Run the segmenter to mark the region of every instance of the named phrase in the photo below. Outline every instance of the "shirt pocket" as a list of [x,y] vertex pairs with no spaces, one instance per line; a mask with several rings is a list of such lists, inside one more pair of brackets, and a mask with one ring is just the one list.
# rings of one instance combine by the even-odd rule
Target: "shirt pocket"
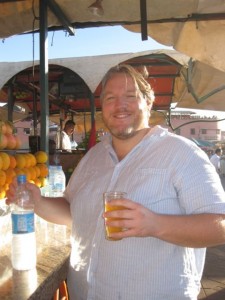
[[167,170],[165,169],[145,168],[147,169],[140,169],[133,172],[132,178],[130,181],[130,188],[132,196],[132,197],[136,202],[140,203],[146,207],[152,207],[152,205],[162,200],[165,189],[167,173]]

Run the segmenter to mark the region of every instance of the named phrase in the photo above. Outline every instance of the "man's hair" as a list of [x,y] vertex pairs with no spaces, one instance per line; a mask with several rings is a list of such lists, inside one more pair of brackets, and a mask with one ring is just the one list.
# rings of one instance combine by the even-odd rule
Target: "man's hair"
[[133,80],[137,88],[147,100],[149,105],[153,103],[155,98],[154,93],[148,81],[146,80],[144,75],[137,71],[132,67],[129,65],[123,64],[112,67],[112,68],[107,72],[103,78],[102,83],[102,89],[100,97],[101,101],[104,96],[104,90],[107,83],[112,77],[114,75],[118,73],[122,73],[127,75],[131,77]]
[[65,124],[65,127],[70,126],[71,126],[71,127],[76,125],[76,123],[72,120],[67,120]]
[[216,154],[221,153],[222,150],[219,148],[218,147],[215,151]]

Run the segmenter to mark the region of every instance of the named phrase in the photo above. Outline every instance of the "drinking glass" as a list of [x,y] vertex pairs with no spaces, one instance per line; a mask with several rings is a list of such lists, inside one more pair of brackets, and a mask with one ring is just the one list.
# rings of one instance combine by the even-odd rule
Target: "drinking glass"
[[[110,201],[114,200],[115,199],[122,199],[127,198],[127,194],[126,192],[114,191],[109,191],[111,192],[106,192],[103,194],[104,206],[104,210],[105,212],[115,210],[122,210],[126,208],[123,206],[114,206],[110,205]],[[106,239],[111,241],[122,240],[119,238],[113,238],[109,236],[111,232],[112,233],[119,232],[123,231],[123,228],[119,227],[115,227],[109,226],[105,224],[105,229]],[[118,220],[118,218],[108,218],[108,220]]]

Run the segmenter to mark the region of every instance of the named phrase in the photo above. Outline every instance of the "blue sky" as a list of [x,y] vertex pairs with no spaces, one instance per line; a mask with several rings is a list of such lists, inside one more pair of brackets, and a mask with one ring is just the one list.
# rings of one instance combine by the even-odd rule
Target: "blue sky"
[[[84,29],[79,29],[75,31],[75,36],[70,36],[64,31],[49,32],[48,37],[48,52],[49,58],[59,58],[74,57],[98,55],[118,53],[136,52],[141,51],[161,49],[173,49],[158,43],[149,37],[147,41],[141,41],[141,33],[134,33],[126,30],[119,26],[115,26],[111,27],[104,27]],[[26,35],[20,35],[7,38],[4,40],[0,40],[0,62],[25,61],[29,61],[33,59],[33,34],[28,34]],[[34,47],[35,59],[39,59],[39,34],[34,34]]]

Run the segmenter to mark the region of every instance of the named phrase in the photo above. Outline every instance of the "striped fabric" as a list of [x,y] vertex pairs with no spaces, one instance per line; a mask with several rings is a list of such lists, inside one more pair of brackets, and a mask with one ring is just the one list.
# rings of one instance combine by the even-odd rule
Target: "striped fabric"
[[214,213],[225,213],[225,195],[218,176],[205,153],[192,142],[184,138],[175,135],[156,125],[144,138],[123,160],[119,161],[111,145],[109,137],[91,149],[82,160],[73,174],[65,192],[65,196],[71,204],[71,210],[73,218],[71,263],[68,278],[68,286],[71,300],[118,300],[168,300],[197,299],[204,262],[205,254],[205,249],[183,248],[152,237],[140,238],[127,238],[117,242],[107,241],[104,236],[103,205],[102,192],[113,190],[124,191],[128,193],[128,198],[141,204],[153,211],[164,214],[181,215],[209,212]]

